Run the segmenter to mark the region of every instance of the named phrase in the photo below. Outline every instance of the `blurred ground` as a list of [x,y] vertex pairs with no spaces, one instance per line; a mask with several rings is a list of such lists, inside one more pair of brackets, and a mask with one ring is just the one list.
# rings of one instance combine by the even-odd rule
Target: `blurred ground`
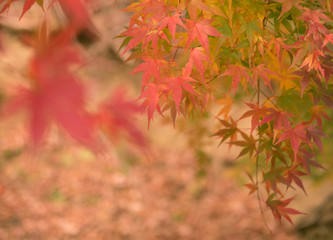
[[[266,228],[258,206],[258,201],[255,196],[248,196],[247,191],[227,165],[232,165],[233,153],[228,153],[226,147],[217,148],[218,142],[207,136],[210,134],[191,131],[195,128],[200,130],[200,121],[178,122],[178,128],[174,131],[170,120],[156,117],[148,134],[152,148],[149,155],[143,153],[131,145],[122,143],[116,148],[111,148],[107,154],[100,156],[92,153],[54,132],[45,146],[39,151],[28,151],[25,144],[26,136],[20,115],[15,118],[1,120],[0,131],[0,240],[32,239],[52,240],[56,239],[167,240],[181,239],[190,240],[260,240],[278,240],[299,239],[290,227],[276,226],[269,212],[265,211],[265,217],[271,233]],[[140,77],[127,76],[132,66],[121,65],[120,61],[111,54],[121,43],[113,38],[122,31],[122,27],[128,20],[128,15],[118,12],[123,3],[114,8],[112,4],[96,12],[94,21],[100,34],[100,39],[86,50],[89,63],[86,69],[79,72],[89,85],[89,94],[94,101],[103,98],[116,85],[126,83],[131,89],[130,93],[135,98],[140,87]],[[26,17],[22,25],[16,24],[9,26],[11,30],[2,32],[5,51],[0,60],[0,74],[3,91],[11,83],[24,82],[26,62],[32,52],[19,41],[20,26],[30,30],[37,24],[33,13]],[[146,129],[146,118],[140,120],[142,129]],[[198,142],[199,134],[207,134],[206,138]],[[206,125],[212,126],[213,119]]]

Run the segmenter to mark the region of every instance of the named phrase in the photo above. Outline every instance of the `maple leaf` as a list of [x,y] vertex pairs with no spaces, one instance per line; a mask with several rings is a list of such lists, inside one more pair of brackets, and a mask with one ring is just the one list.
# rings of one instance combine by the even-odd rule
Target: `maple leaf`
[[210,62],[210,60],[208,56],[204,53],[202,52],[200,48],[195,48],[191,49],[191,52],[188,63],[186,65],[184,71],[189,75],[190,75],[193,69],[193,64],[194,64],[200,74],[203,81],[205,82],[204,74],[205,70],[203,63],[203,61]]
[[306,136],[305,127],[301,124],[300,124],[293,128],[290,126],[289,126],[283,130],[285,131],[280,135],[279,139],[276,144],[277,144],[287,139],[289,139],[294,153],[294,157],[295,161],[297,159],[297,155],[301,142],[301,140],[306,140]]
[[321,105],[316,105],[310,109],[310,111],[312,114],[310,121],[311,122],[315,119],[318,125],[318,128],[321,129],[322,129],[322,118],[327,119],[325,120],[331,121],[331,119],[325,111],[324,112],[325,107]]
[[139,146],[143,148],[147,145],[145,138],[137,125],[136,127],[136,115],[141,112],[142,109],[133,101],[128,100],[126,97],[124,88],[116,88],[113,92],[110,98],[99,106],[98,112],[94,117],[95,121],[108,135],[112,139],[116,140],[124,133],[128,135],[129,139]]
[[72,25],[79,28],[86,27],[86,25],[90,25],[92,24],[89,20],[89,14],[86,7],[86,3],[90,0],[52,0],[52,1],[49,6],[49,7],[53,4],[58,1],[60,4],[66,15],[70,20]]
[[229,116],[229,114],[231,110],[233,104],[233,100],[231,99],[229,95],[225,94],[225,97],[221,99],[217,100],[217,103],[224,106],[219,112],[216,117],[218,118],[219,116],[223,115],[223,118],[226,120],[228,120]]
[[127,30],[128,31],[123,32],[120,36],[128,36],[133,38],[128,42],[126,47],[121,56],[122,56],[128,51],[134,48],[140,43],[143,41],[146,35],[149,30],[149,28],[147,24],[141,24],[137,27],[132,27]]
[[252,109],[246,112],[240,117],[238,121],[248,117],[252,117],[251,120],[251,132],[250,134],[252,135],[253,130],[256,129],[259,124],[261,118],[265,117],[267,113],[267,109],[265,106],[261,106],[261,107],[256,103],[257,104],[249,103],[245,103],[247,106],[251,108]]
[[12,3],[17,1],[21,1],[19,0],[0,0],[0,4],[5,3],[3,2],[7,1],[2,8],[1,7],[0,13],[2,13],[9,8]]
[[324,69],[322,67],[320,62],[321,62],[319,58],[320,56],[324,57],[325,55],[321,52],[323,51],[318,50],[314,50],[314,52],[308,55],[304,60],[301,66],[299,67],[301,68],[305,66],[309,67],[308,68],[308,71],[312,70],[310,69],[315,69],[319,74],[317,75],[325,77]]
[[257,189],[257,185],[253,179],[253,177],[249,174],[250,173],[246,171],[246,173],[249,178],[251,182],[252,183],[244,184],[244,185],[250,189],[249,195],[250,195],[256,191],[257,191],[258,187]]
[[73,64],[83,64],[83,59],[81,54],[77,49],[70,45],[71,36],[65,31],[58,35],[51,38],[48,42],[44,42],[45,38],[40,38],[41,42],[37,42],[37,47],[35,56],[30,60],[29,73],[32,85],[31,89],[20,87],[18,92],[13,98],[14,105],[16,110],[23,109],[27,109],[30,115],[30,131],[33,144],[36,145],[40,143],[52,121],[63,127],[73,138],[92,147],[94,144],[94,140],[92,132],[92,124],[89,117],[84,108],[84,88],[77,80],[70,70]]
[[268,46],[274,45],[274,49],[276,54],[278,58],[279,64],[281,64],[281,56],[282,58],[281,51],[283,49],[287,49],[287,44],[282,40],[284,39],[278,38],[273,37],[268,44]]
[[148,23],[143,23],[139,21],[137,21],[137,23],[138,27],[132,27],[120,35],[121,36],[125,36],[132,37],[132,39],[128,42],[126,47],[124,51],[121,56],[122,56],[128,51],[134,48],[139,44],[141,43],[143,44],[143,48],[146,47],[151,41],[153,49],[154,49],[156,53],[158,49],[157,46],[159,39],[163,39],[169,43],[169,41],[163,31],[159,29],[159,23],[153,19]]
[[329,33],[331,34],[324,34],[324,41],[322,47],[326,46],[329,41],[332,45],[333,43],[333,33]]
[[281,194],[281,192],[279,188],[278,189],[278,184],[281,183],[285,184],[288,187],[292,187],[288,181],[284,178],[283,174],[287,168],[285,167],[274,168],[276,167],[274,166],[272,166],[270,170],[268,172],[264,173],[263,174],[263,182],[267,183],[266,184],[266,188],[270,185],[273,190],[275,195],[279,194],[277,193]]
[[190,93],[194,95],[198,95],[197,94],[194,89],[190,83],[194,82],[198,82],[196,80],[188,76],[179,76],[177,77],[172,77],[163,79],[165,80],[163,81],[167,83],[168,90],[169,88],[172,92],[173,97],[175,102],[178,113],[180,113],[180,103],[182,99],[182,89],[183,89]]
[[160,106],[159,101],[163,91],[167,90],[167,87],[161,84],[157,84],[147,83],[146,87],[142,93],[141,94],[138,100],[145,99],[145,100],[142,104],[143,109],[147,109],[148,115],[148,129],[150,125],[150,121],[153,119],[153,115],[156,109],[163,117]]
[[260,125],[274,120],[273,129],[274,127],[274,135],[273,142],[274,142],[278,132],[279,131],[283,128],[281,127],[287,128],[290,126],[290,122],[289,117],[290,117],[294,116],[290,113],[282,111],[277,110],[273,108],[267,108],[267,112],[268,114],[260,121]]
[[222,120],[223,119],[218,119],[221,124],[222,124],[224,128],[220,129],[220,130],[213,134],[213,136],[217,136],[220,138],[222,138],[219,144],[220,145],[224,142],[229,138],[230,138],[229,147],[229,151],[232,145],[231,143],[237,141],[237,133],[241,131],[237,128],[237,122],[232,119],[232,117],[230,117],[230,121]]
[[200,43],[205,50],[208,55],[209,53],[209,46],[208,35],[212,36],[226,38],[220,34],[215,28],[211,26],[212,20],[205,19],[197,21],[193,21],[188,19],[184,19],[186,20],[186,24],[185,25],[189,30],[188,34],[188,38],[186,47],[187,47],[197,38]]
[[309,176],[311,173],[310,169],[310,165],[316,167],[316,168],[320,168],[326,171],[328,170],[325,168],[320,164],[317,161],[313,160],[312,160],[315,156],[315,154],[312,150],[311,152],[304,148],[302,148],[301,147],[299,156],[298,161],[306,171]]
[[295,197],[290,198],[285,200],[274,200],[274,194],[271,194],[267,200],[266,203],[267,205],[271,210],[276,220],[281,224],[281,218],[283,217],[289,222],[293,225],[293,223],[289,215],[295,215],[302,214],[307,215],[292,208],[289,208],[287,207],[290,203]]
[[233,89],[235,94],[237,87],[239,84],[242,78],[244,78],[248,82],[252,84],[251,80],[246,68],[242,66],[233,65],[229,65],[228,68],[223,74],[219,75],[219,77],[223,76],[228,75],[232,76],[232,84],[231,89]]
[[182,15],[180,14],[173,14],[175,15],[164,17],[161,21],[161,23],[159,27],[159,30],[162,30],[167,26],[172,36],[174,41],[175,41],[176,25],[177,24],[185,28],[186,30],[186,26],[183,23],[180,17]]
[[[43,7],[43,0],[25,0],[25,2],[23,6],[23,10],[19,19],[21,19],[26,12],[31,8],[34,3],[37,3],[42,9]],[[13,2],[19,1],[21,0],[8,0],[7,1],[4,5],[0,11],[0,13],[4,12],[7,8],[8,9]],[[4,3],[6,0],[0,0],[0,4]]]
[[321,138],[323,137],[327,137],[327,135],[322,132],[322,131],[318,129],[313,126],[310,126],[306,128],[306,134],[308,141],[314,140],[313,141],[320,150],[323,155],[324,155],[324,151],[323,150]]
[[134,73],[143,72],[142,82],[141,93],[153,75],[157,80],[160,80],[160,73],[162,68],[165,67],[169,66],[169,64],[167,61],[163,60],[145,57],[142,58],[145,62],[138,65],[131,73],[131,74]]
[[53,120],[65,129],[72,137],[81,142],[90,146],[93,146],[92,126],[88,116],[84,111],[82,103],[83,103],[83,87],[72,78],[63,76],[63,78],[57,80],[56,82],[52,81],[47,82],[35,89],[29,89],[21,87],[13,97],[12,101],[9,105],[9,107],[16,105],[14,112],[21,109],[27,109],[30,116],[30,133],[33,145],[35,146],[40,143],[48,130],[51,122]]
[[21,19],[26,12],[31,8],[33,4],[37,2],[43,9],[43,0],[26,0],[24,4],[22,13],[19,19]]
[[266,87],[268,85],[271,90],[272,94],[273,92],[273,90],[270,83],[270,79],[269,75],[277,75],[277,74],[267,68],[266,68],[264,64],[261,64],[252,68],[253,74],[252,79],[253,83],[256,83],[259,76],[264,82]]
[[298,176],[301,176],[308,175],[308,174],[299,170],[297,170],[298,166],[296,165],[294,165],[294,166],[290,168],[285,172],[284,176],[286,176],[286,180],[291,184],[293,180],[296,184],[296,185],[300,187],[307,196],[307,194],[303,184],[301,180]]
[[256,143],[257,143],[253,136],[248,136],[245,133],[241,132],[241,134],[244,139],[245,140],[233,141],[229,142],[229,146],[232,145],[242,147],[242,149],[236,158],[237,159],[247,154],[249,154],[250,158],[253,156],[253,153],[257,152]]

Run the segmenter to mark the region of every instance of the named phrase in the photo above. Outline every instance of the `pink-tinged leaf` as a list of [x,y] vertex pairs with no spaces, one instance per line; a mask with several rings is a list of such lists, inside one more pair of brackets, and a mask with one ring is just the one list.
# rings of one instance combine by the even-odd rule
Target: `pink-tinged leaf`
[[252,136],[253,131],[256,129],[259,124],[261,118],[265,117],[267,113],[267,108],[264,106],[260,106],[257,104],[250,103],[246,103],[247,106],[251,108],[252,109],[246,112],[240,117],[238,121],[248,117],[252,117],[251,120],[251,133],[250,133]]
[[25,13],[29,10],[36,1],[37,0],[26,0],[24,4],[22,13],[19,19],[21,19]]
[[243,78],[248,82],[252,84],[251,80],[246,68],[242,66],[232,65],[230,65],[226,71],[223,74],[219,75],[219,77],[228,75],[231,76],[232,76],[232,84],[231,89],[233,89],[235,94],[237,87],[242,79]]
[[183,76],[179,77],[175,77],[163,79],[165,80],[163,81],[167,83],[167,87],[172,91],[172,93],[176,106],[178,113],[180,113],[180,104],[182,99],[182,95],[183,89],[190,93],[194,95],[197,95],[194,89],[190,83],[192,82],[196,82],[196,80],[190,77],[186,77]]
[[282,217],[286,219],[287,221],[293,225],[293,223],[289,215],[291,215],[306,214],[298,211],[292,208],[286,208],[295,197],[290,198],[285,200],[273,200],[274,196],[272,193],[266,202],[268,204],[267,205],[271,210],[277,222],[279,222],[281,225],[281,219]]
[[162,85],[158,85],[150,83],[149,83],[141,94],[141,95],[138,100],[144,99],[146,100],[142,103],[142,107],[145,109],[147,109],[148,115],[148,129],[150,125],[150,121],[153,119],[153,115],[156,109],[162,116],[161,110],[160,112],[160,107],[159,103],[161,94],[162,96],[162,91],[167,89],[166,88],[166,87]]
[[204,72],[205,72],[205,68],[203,62],[210,62],[210,61],[209,57],[198,48],[193,48],[192,50],[191,48],[191,53],[189,59],[189,60],[185,67],[185,70],[188,75],[190,75],[193,69],[193,64],[197,69],[201,76],[203,82],[205,83]]
[[308,175],[307,173],[297,170],[296,170],[299,165],[295,165],[289,169],[288,170],[285,174],[287,177],[287,181],[290,183],[292,183],[293,180],[296,184],[298,186],[303,190],[306,195],[307,195],[306,191],[302,182],[298,176],[301,176]]
[[224,98],[217,100],[217,103],[223,106],[224,106],[217,115],[216,117],[218,118],[219,116],[223,115],[223,118],[226,120],[230,119],[229,118],[229,114],[231,110],[233,103],[234,103],[230,96],[226,94],[224,97]]
[[291,9],[293,6],[293,1],[287,1],[282,5],[282,9],[280,14],[278,18],[279,19],[286,13],[291,10]]
[[58,1],[66,15],[69,19],[72,25],[79,28],[85,27],[91,23],[89,19],[89,14],[87,10],[87,0],[52,0],[52,1],[49,6],[50,7],[54,2]]
[[208,35],[217,37],[221,37],[225,38],[213,27],[210,25],[212,21],[207,19],[198,21],[194,21],[187,19],[186,20],[186,26],[189,30],[188,35],[188,39],[186,47],[187,47],[197,38],[198,40],[205,50],[208,55],[209,53],[209,46]]
[[161,25],[159,26],[159,30],[162,30],[167,26],[169,29],[174,41],[175,41],[176,25],[177,23],[180,27],[181,26],[186,29],[186,27],[183,23],[180,17],[182,15],[180,14],[174,14],[174,15],[162,18]]
[[322,47],[326,46],[329,41],[332,45],[333,43],[333,33],[331,33],[323,36],[326,36],[324,37],[324,41]]
[[128,43],[125,49],[121,55],[122,56],[128,51],[134,48],[140,43],[142,43],[142,40],[143,42],[148,31],[148,28],[146,27],[133,27],[124,32],[121,36],[126,36],[133,37]]
[[305,141],[306,141],[306,135],[305,128],[304,126],[300,124],[293,128],[290,126],[283,132],[279,138],[278,142],[276,144],[288,139],[290,140],[290,143],[294,153],[294,157],[295,161],[297,158],[297,154],[302,140]]
[[[2,13],[6,10],[9,9],[10,5],[14,2],[19,1],[21,0],[7,0],[8,1],[5,3],[0,11],[0,13]],[[1,0],[0,3],[1,4],[6,1],[6,0]]]
[[307,70],[309,71],[313,69],[320,73],[319,76],[320,78],[320,74],[323,77],[325,77],[325,73],[324,70],[321,65],[320,57],[324,57],[325,56],[322,51],[318,50],[314,50],[313,53],[309,54],[308,55],[304,60],[300,68],[307,66],[308,69]]
[[323,150],[321,138],[323,137],[327,137],[327,135],[322,132],[322,131],[318,129],[313,126],[310,126],[306,128],[306,133],[308,141],[314,140],[313,141],[320,150],[323,155],[324,155],[324,151]]
[[276,76],[278,75],[274,72],[265,67],[264,63],[259,65],[252,68],[253,74],[253,83],[256,83],[259,77],[264,81],[265,86],[267,86],[268,85],[272,92],[273,94],[273,90],[270,83],[270,75]]
[[136,115],[140,113],[142,109],[133,101],[128,100],[126,96],[126,92],[124,88],[118,88],[114,90],[110,98],[101,104],[97,113],[95,117],[96,124],[100,126],[112,140],[116,140],[124,134],[131,141],[143,148],[147,145],[146,139],[136,124]]
[[164,60],[149,58],[145,57],[141,59],[145,61],[137,66],[131,73],[131,74],[134,73],[143,72],[142,82],[141,91],[142,92],[144,88],[148,83],[152,76],[153,76],[158,80],[160,80],[160,73],[162,69],[168,67],[169,65],[169,63]]

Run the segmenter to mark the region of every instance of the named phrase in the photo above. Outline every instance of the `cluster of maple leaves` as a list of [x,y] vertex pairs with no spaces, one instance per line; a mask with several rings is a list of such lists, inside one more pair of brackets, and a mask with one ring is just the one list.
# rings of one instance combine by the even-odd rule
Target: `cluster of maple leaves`
[[[216,99],[223,106],[218,116],[222,128],[214,134],[224,142],[241,148],[238,158],[246,156],[256,161],[256,180],[249,174],[251,183],[246,184],[251,193],[257,192],[259,200],[266,198],[266,204],[280,223],[282,217],[292,223],[290,215],[301,213],[287,206],[294,198],[285,199],[286,190],[298,186],[305,192],[300,176],[309,175],[311,166],[323,168],[315,159],[319,152],[323,153],[322,137],[326,136],[323,130],[323,121],[331,120],[327,110],[333,109],[331,75],[333,71],[332,55],[333,49],[333,1],[316,0],[246,0],[242,1],[224,0],[135,0],[124,11],[132,12],[129,26],[121,35],[124,39],[124,49],[122,55],[127,55],[127,60],[140,61],[132,73],[142,73],[142,84],[140,97],[141,107],[127,100],[121,91],[117,92],[94,113],[88,113],[84,106],[84,87],[72,70],[72,65],[82,64],[84,58],[75,47],[73,39],[77,32],[89,23],[89,15],[87,11],[87,0],[57,0],[69,17],[67,26],[52,38],[48,33],[46,19],[42,25],[35,49],[35,53],[30,62],[30,88],[19,87],[13,101],[9,105],[12,112],[24,107],[29,111],[32,140],[36,144],[41,141],[52,120],[61,126],[74,138],[90,146],[95,144],[95,129],[101,129],[113,137],[121,130],[125,130],[140,146],[144,145],[144,138],[132,121],[133,114],[144,109],[148,116],[148,126],[156,111],[161,115],[169,111],[174,123],[177,115],[188,116],[195,111],[205,111],[208,102]],[[257,96],[255,101],[244,103],[248,109],[237,121],[231,117],[234,95],[248,95],[252,94]],[[25,0],[21,17],[35,3],[44,6],[43,0]],[[251,121],[250,131],[237,127],[239,121],[248,117]],[[0,0],[3,13],[16,0]],[[266,194],[259,190],[258,171],[262,172],[261,182],[266,190]],[[224,90],[232,90],[233,96]]]
[[[189,116],[192,112],[204,110],[208,101],[224,94],[218,101],[223,107],[218,115],[222,128],[214,134],[221,138],[221,143],[228,141],[229,145],[242,147],[238,158],[246,156],[256,161],[256,172],[262,171],[262,182],[266,190],[266,204],[271,210],[276,219],[280,222],[282,217],[292,223],[290,216],[301,212],[287,207],[293,198],[285,199],[286,189],[299,187],[305,192],[300,176],[309,175],[311,166],[323,168],[315,159],[319,152],[323,153],[322,137],[326,136],[323,130],[323,119],[330,121],[328,110],[333,108],[331,77],[333,69],[332,57],[333,47],[333,36],[332,1],[290,0],[246,0],[242,1],[224,0],[140,0],[132,2],[124,11],[133,12],[128,28],[122,35],[126,46],[123,54],[130,51],[128,59],[142,61],[132,73],[143,72],[141,95],[140,99],[148,114],[148,122],[152,119],[155,111],[162,115],[169,111],[174,123],[177,115]],[[253,92],[257,97],[255,102],[244,102],[249,109],[236,121],[231,116],[233,100],[225,90],[227,85],[236,94],[249,95]],[[254,181],[251,176],[251,183],[246,184],[252,193],[258,191],[258,199],[264,198],[264,194],[260,192],[258,180]],[[251,125],[250,132],[238,127],[237,122],[250,117]],[[299,106],[291,100],[296,98]]]
[[[144,136],[135,123],[135,115],[140,112],[140,107],[133,101],[126,98],[126,90],[122,88],[116,89],[110,97],[100,104],[95,112],[88,112],[86,106],[86,89],[82,80],[73,71],[74,66],[83,66],[86,62],[75,40],[77,33],[91,24],[88,10],[89,2],[84,0],[64,0],[52,1],[48,7],[42,0],[28,0],[24,2],[21,18],[36,2],[44,11],[44,16],[41,20],[39,32],[35,39],[29,41],[34,50],[33,55],[28,64],[28,75],[29,87],[15,86],[15,94],[10,99],[5,107],[4,115],[9,115],[21,110],[27,110],[29,117],[29,125],[32,145],[37,146],[41,143],[53,123],[61,127],[73,138],[91,149],[99,151],[102,143],[98,137],[100,130],[113,141],[125,134],[133,142],[141,147],[145,147],[146,143]],[[48,25],[47,10],[54,4],[59,4],[68,17],[68,23],[58,30],[56,34],[51,33]],[[11,4],[16,1],[10,0],[2,0],[3,5],[1,9],[1,13],[8,11]]]

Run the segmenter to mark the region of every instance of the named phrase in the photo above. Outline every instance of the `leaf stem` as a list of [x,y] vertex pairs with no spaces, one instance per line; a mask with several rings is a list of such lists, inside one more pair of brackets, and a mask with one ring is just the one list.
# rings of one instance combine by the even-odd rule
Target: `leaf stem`
[[[259,182],[258,178],[259,166],[260,144],[260,139],[261,135],[260,130],[260,125],[257,126],[258,136],[258,145],[256,157],[256,181],[255,183],[257,191],[257,198],[259,205],[260,210],[265,226],[270,233],[272,233],[272,232],[268,225],[263,211],[263,207],[261,202],[261,198],[259,188]],[[258,78],[257,81],[257,89],[258,87],[257,96],[257,103],[259,106],[260,100],[260,95],[261,91],[260,86],[260,78]]]

